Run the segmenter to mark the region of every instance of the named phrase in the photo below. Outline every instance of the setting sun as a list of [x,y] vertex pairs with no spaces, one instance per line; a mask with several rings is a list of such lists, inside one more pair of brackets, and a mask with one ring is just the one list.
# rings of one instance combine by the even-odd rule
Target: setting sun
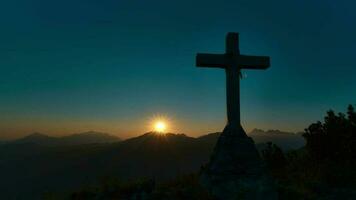
[[157,121],[156,123],[155,121],[154,127],[155,131],[161,133],[163,133],[166,129],[166,123],[163,121]]
[[164,134],[168,131],[171,131],[172,129],[172,124],[174,124],[171,119],[166,115],[158,114],[156,114],[152,116],[148,121],[149,122],[148,125],[149,130],[158,134]]

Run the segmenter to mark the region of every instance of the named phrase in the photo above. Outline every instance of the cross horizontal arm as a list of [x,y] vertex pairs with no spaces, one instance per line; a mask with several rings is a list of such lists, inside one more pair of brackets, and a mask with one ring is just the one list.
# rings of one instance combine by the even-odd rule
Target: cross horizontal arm
[[270,65],[270,58],[267,56],[255,56],[239,55],[238,58],[239,67],[245,69],[267,69]]
[[198,53],[196,57],[196,66],[201,67],[207,67],[220,68],[224,68],[229,64],[226,58],[225,54],[204,54]]

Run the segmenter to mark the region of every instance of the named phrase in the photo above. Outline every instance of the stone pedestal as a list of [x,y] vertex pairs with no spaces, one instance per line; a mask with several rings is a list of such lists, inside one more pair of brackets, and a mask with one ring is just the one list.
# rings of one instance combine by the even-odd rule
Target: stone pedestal
[[274,182],[267,174],[265,168],[253,141],[250,137],[248,137],[242,127],[232,128],[227,126],[219,138],[209,163],[203,168],[200,179],[201,179],[201,184],[205,187],[218,199],[224,200],[247,199],[258,199],[271,200],[278,199],[278,196],[274,186]]

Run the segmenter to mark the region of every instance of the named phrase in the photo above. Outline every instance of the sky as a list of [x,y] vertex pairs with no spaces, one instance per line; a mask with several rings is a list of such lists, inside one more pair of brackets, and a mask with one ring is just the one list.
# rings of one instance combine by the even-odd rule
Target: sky
[[12,139],[33,132],[41,132],[51,135],[58,135],[93,130],[111,133],[123,138],[138,135],[151,130],[149,123],[159,115],[169,120],[169,131],[183,133],[194,136],[223,130],[226,121],[225,74],[222,69],[195,68],[195,54],[199,52],[214,53],[224,53],[225,35],[229,32],[240,32],[240,53],[245,54],[271,56],[271,67],[267,70],[245,70],[241,85],[241,117],[244,128],[248,131],[254,128],[301,131],[311,123],[321,120],[328,109],[344,112],[348,104],[356,104],[356,66],[356,22],[355,1],[313,0],[268,1],[262,0],[181,0],[177,1],[157,0],[5,0],[0,2],[0,139]]

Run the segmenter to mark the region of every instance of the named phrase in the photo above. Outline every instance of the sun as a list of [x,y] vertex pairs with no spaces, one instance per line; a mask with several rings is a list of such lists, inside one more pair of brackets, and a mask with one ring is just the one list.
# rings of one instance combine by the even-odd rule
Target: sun
[[166,130],[167,126],[165,122],[161,120],[157,121],[154,123],[154,130],[159,133],[164,133]]
[[174,124],[171,118],[166,115],[159,114],[155,114],[148,120],[148,124],[147,124],[150,131],[159,135],[164,135],[172,130]]

